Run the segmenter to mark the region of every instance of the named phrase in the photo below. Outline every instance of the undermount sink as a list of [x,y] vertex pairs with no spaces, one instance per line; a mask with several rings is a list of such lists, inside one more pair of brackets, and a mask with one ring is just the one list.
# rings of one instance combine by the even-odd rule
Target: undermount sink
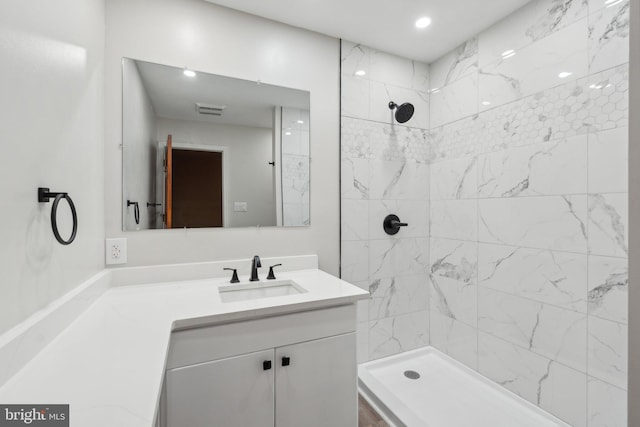
[[244,284],[229,285],[219,287],[218,291],[222,302],[232,302],[283,296],[299,294],[307,291],[292,280],[273,280],[273,281],[263,282],[263,281]]

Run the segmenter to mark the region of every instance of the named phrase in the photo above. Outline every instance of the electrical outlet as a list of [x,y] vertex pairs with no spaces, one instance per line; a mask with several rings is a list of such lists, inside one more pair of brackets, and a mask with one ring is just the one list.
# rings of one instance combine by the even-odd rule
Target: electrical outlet
[[107,238],[106,241],[106,265],[123,264],[127,263],[127,238]]

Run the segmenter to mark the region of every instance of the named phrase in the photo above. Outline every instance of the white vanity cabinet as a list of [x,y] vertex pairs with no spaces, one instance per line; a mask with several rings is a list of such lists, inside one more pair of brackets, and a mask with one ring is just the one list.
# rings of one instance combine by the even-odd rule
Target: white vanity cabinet
[[[277,365],[275,380],[276,400],[275,427],[317,427],[336,426],[355,427],[357,423],[357,391],[355,382],[357,378],[356,353],[356,343],[355,332],[334,337],[316,340],[275,349]],[[287,366],[282,366],[286,357],[291,363]]]
[[273,349],[204,363],[176,369],[168,370],[166,375],[167,409],[167,426],[207,426],[244,427],[248,426],[263,427],[272,427],[274,414],[274,382],[273,369],[263,370],[263,361],[273,361]]
[[173,333],[168,357],[161,424],[166,427],[302,427],[355,427],[357,423],[357,381],[355,319],[355,304],[235,322]]

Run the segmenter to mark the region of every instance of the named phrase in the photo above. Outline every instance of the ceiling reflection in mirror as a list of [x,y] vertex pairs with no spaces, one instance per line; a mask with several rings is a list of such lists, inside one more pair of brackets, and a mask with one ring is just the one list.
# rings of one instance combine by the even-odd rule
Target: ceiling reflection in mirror
[[310,226],[309,118],[310,114],[310,93],[305,91],[124,58],[122,63],[123,81],[123,229],[127,231],[152,229],[265,226]]

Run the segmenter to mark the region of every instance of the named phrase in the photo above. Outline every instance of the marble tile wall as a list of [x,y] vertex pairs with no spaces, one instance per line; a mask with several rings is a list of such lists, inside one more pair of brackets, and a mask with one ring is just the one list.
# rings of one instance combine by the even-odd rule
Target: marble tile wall
[[[371,292],[371,299],[359,304],[358,325],[358,358],[361,362],[394,354],[429,344],[429,294],[427,274],[429,245],[428,237],[429,193],[429,161],[432,155],[429,145],[429,74],[427,65],[374,50],[342,40],[341,185],[341,277]],[[401,125],[395,122],[388,107],[389,100],[398,103],[411,102],[416,109],[412,119]],[[410,225],[393,236],[385,234],[382,227],[383,219],[392,212]]]
[[282,202],[283,226],[308,226],[310,222],[310,191],[309,136],[310,115],[309,111],[291,108],[282,108],[281,150],[282,164]]
[[627,192],[629,3],[625,0],[535,0],[431,65],[430,172],[430,302],[430,344],[576,427],[626,427],[627,351],[627,247],[628,233]]

